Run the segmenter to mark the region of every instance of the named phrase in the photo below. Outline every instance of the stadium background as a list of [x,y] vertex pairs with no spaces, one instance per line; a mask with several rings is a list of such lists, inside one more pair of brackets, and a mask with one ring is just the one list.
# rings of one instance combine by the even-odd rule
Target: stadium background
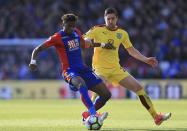
[[[79,16],[78,26],[84,34],[89,28],[95,25],[104,23],[103,18],[104,9],[107,7],[114,7],[118,10],[119,16],[119,20],[118,24],[127,31],[134,46],[146,56],[156,56],[159,61],[159,66],[155,69],[153,69],[147,65],[134,59],[127,54],[127,53],[122,46],[119,51],[120,55],[120,64],[145,85],[149,94],[153,98],[166,98],[177,99],[187,97],[187,84],[186,80],[187,76],[187,11],[186,7],[187,3],[185,0],[180,0],[176,1],[172,0],[169,1],[165,0],[159,1],[153,0],[121,0],[117,1],[111,0],[53,0],[39,0],[41,1],[31,0],[27,1],[21,0],[0,0],[0,84],[0,99],[21,98],[77,98],[79,95],[68,90],[68,85],[63,80],[60,73],[60,65],[56,53],[54,49],[50,49],[46,52],[39,54],[38,71],[34,72],[29,71],[28,66],[30,59],[31,53],[34,47],[46,39],[51,35],[60,29],[60,18],[63,14],[72,12]],[[116,88],[109,83],[108,85],[113,94],[113,98],[135,98],[135,96],[122,88]],[[85,63],[91,67],[91,59],[93,50],[89,49],[86,53]]]

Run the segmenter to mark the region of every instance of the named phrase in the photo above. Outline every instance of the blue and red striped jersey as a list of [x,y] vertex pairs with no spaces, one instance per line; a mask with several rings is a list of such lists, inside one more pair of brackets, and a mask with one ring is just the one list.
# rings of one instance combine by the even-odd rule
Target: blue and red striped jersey
[[66,70],[68,68],[72,68],[83,67],[84,65],[82,60],[81,51],[81,47],[84,48],[86,48],[85,42],[79,30],[77,29],[75,29],[72,33],[71,35],[68,35],[63,31],[62,30],[54,34],[53,36],[49,37],[49,39],[44,42],[45,47],[49,47],[53,46],[55,47],[59,57],[61,64],[62,70]]

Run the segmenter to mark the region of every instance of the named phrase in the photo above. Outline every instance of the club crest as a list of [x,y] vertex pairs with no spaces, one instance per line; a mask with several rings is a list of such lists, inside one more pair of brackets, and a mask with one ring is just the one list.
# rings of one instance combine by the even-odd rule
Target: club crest
[[120,33],[116,33],[116,37],[119,39],[121,39],[122,38],[122,34]]

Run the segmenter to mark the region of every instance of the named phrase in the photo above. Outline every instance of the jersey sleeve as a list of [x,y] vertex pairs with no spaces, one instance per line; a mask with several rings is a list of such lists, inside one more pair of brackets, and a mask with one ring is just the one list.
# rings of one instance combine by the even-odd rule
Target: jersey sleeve
[[95,38],[96,28],[94,27],[92,27],[89,31],[85,33],[83,37],[85,38],[94,39]]
[[44,42],[44,46],[47,48],[52,46],[56,46],[59,42],[59,35],[60,34],[56,33],[55,34],[51,36]]
[[132,47],[133,46],[129,38],[129,36],[127,32],[124,32],[124,38],[122,42],[123,45],[126,49]]

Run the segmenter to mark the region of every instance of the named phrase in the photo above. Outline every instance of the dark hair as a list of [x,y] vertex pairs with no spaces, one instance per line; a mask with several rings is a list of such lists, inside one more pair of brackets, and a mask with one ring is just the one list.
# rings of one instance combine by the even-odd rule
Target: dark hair
[[117,10],[114,8],[109,8],[105,9],[104,17],[105,16],[108,14],[112,14],[113,12],[117,17],[118,15]]
[[74,14],[64,14],[61,18],[61,21],[62,19],[63,23],[66,23],[72,21],[77,21],[78,17]]

